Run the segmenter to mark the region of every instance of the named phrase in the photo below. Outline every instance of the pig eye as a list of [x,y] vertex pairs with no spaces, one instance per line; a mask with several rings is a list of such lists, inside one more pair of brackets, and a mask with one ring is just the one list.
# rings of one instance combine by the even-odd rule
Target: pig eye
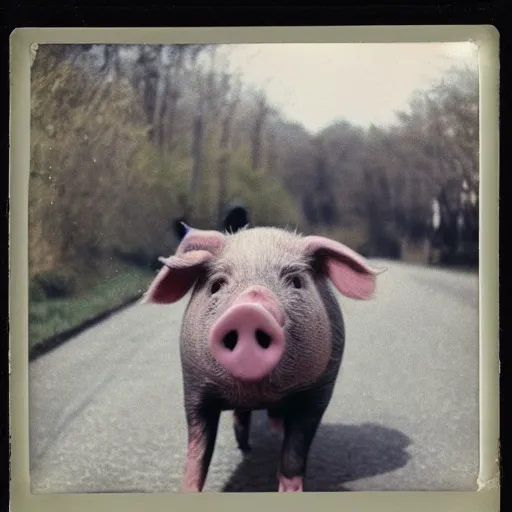
[[226,283],[226,281],[222,278],[218,278],[220,279],[216,279],[212,284],[210,289],[210,293],[213,295],[219,291]]
[[294,276],[289,279],[290,284],[295,288],[298,289],[302,288],[302,282],[301,278],[297,276]]

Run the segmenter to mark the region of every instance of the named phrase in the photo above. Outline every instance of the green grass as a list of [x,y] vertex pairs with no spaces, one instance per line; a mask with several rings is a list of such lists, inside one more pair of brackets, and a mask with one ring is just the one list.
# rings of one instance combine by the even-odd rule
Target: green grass
[[78,297],[29,302],[29,350],[45,339],[81,324],[81,323],[123,303],[133,297],[144,292],[154,276],[152,272],[139,269],[131,269],[103,281]]

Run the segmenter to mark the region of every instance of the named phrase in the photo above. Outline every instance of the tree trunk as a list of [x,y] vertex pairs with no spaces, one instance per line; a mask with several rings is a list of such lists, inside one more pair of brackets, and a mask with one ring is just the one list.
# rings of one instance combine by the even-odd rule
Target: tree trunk
[[252,169],[255,170],[259,168],[260,162],[261,133],[263,123],[261,118],[257,118],[254,128],[252,142]]
[[221,154],[219,158],[219,186],[217,210],[217,215],[218,225],[221,225],[222,221],[223,210],[225,206],[227,193],[227,185],[229,162],[230,161],[229,146],[231,122],[232,117],[228,112],[222,122],[222,132],[220,142]]
[[211,86],[215,70],[215,47],[212,48],[210,71],[205,84],[200,76],[198,87],[198,108],[193,125],[193,138],[192,151],[193,163],[189,186],[189,197],[185,214],[187,219],[192,219],[194,215],[198,216],[198,205],[197,201],[201,179],[203,160],[203,149],[204,137],[207,113],[206,109],[211,106],[211,91],[207,90]]
[[164,142],[163,131],[163,123],[166,101],[168,90],[169,81],[170,61],[167,52],[167,47],[163,45],[160,51],[160,68],[156,91],[155,106],[153,121],[153,132],[155,144],[161,149],[163,149]]
[[258,110],[256,115],[256,119],[254,125],[252,137],[252,169],[256,171],[260,166],[261,143],[264,121],[267,114],[267,106],[265,97],[261,96],[258,100]]
[[278,160],[275,135],[273,133],[268,135],[268,141],[267,164],[267,168],[270,175],[275,176],[278,163],[277,159]]
[[114,81],[120,73],[120,65],[118,49],[117,45],[106,44],[104,47],[104,62],[102,67],[101,72],[105,73],[107,82],[111,82]]
[[230,88],[229,77],[226,73],[221,84],[221,92],[224,96],[223,109],[225,113],[222,122],[220,142],[219,143],[221,153],[218,164],[219,174],[219,184],[217,210],[217,217],[218,225],[221,226],[223,211],[226,205],[227,197],[227,191],[228,173],[230,158],[230,152],[231,138],[236,109],[240,98],[240,92],[241,84],[239,79],[231,90],[232,95],[231,99],[228,99],[229,90]]
[[172,151],[173,147],[173,142],[174,130],[176,123],[177,104],[181,95],[182,83],[183,57],[184,49],[178,44],[176,59],[173,73],[170,77],[171,82],[169,87],[168,104],[168,114],[167,119],[164,125],[164,134],[165,146],[168,151]]
[[184,216],[188,219],[192,219],[193,215],[197,214],[196,208],[197,206],[196,201],[198,194],[202,168],[202,156],[204,129],[204,99],[203,92],[201,91],[199,100],[198,111],[194,119],[193,126],[193,138],[192,153],[193,163],[189,186],[189,197],[187,203],[187,208]]

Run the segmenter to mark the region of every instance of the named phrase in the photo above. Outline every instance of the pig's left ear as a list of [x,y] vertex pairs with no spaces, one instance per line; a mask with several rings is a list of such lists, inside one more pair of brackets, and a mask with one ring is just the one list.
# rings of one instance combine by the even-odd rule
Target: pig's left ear
[[327,238],[318,236],[308,236],[304,238],[306,254],[316,259],[322,260],[325,264],[329,278],[341,294],[351,298],[365,300],[372,298],[376,287],[376,276],[387,269],[378,269],[371,267],[363,257],[348,247],[342,244]]
[[205,264],[221,252],[225,237],[218,231],[206,231],[195,229],[185,226],[187,231],[175,254],[167,258],[159,258],[160,262],[164,265],[151,284],[147,292],[139,303],[142,304],[146,303],[167,304],[174,303],[186,295],[203,271]]

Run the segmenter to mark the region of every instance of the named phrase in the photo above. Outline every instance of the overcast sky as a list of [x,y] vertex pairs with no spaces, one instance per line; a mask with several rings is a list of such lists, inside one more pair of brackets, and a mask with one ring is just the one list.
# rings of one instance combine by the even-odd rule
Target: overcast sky
[[414,90],[425,88],[455,64],[464,62],[477,68],[477,47],[470,43],[398,43],[378,44],[372,43],[350,44],[318,44],[251,44],[233,46],[231,50],[231,67],[242,72],[244,81],[256,86],[263,85],[271,102],[290,120],[302,123],[309,131],[316,132],[340,117],[365,127],[371,124],[386,124],[395,121],[394,110],[405,107]]

